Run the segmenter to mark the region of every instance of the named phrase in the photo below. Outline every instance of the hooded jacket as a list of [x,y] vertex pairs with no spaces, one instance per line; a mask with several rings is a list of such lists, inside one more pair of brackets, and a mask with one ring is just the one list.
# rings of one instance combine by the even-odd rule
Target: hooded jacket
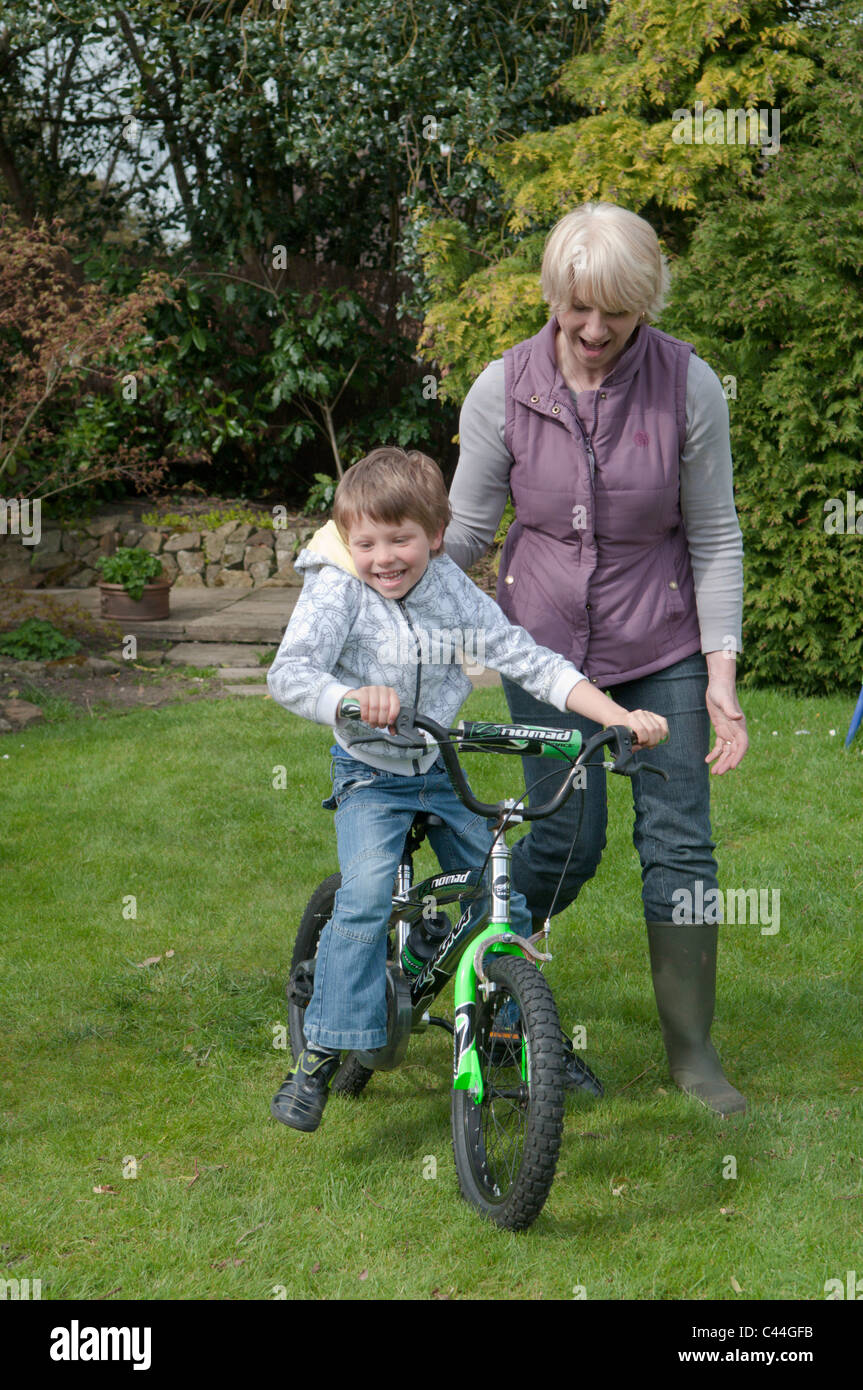
[[[445,554],[431,558],[422,579],[401,599],[385,598],[353,574],[351,556],[330,522],[298,556],[294,567],[305,577],[302,591],[266,680],[272,697],[292,712],[317,723],[333,725],[336,742],[358,760],[380,769],[404,775],[425,774],[437,758],[436,747],[419,757],[384,742],[381,731],[359,721],[337,719],[338,704],[347,691],[371,684],[394,687],[403,706],[415,706],[425,715],[448,727],[473,687],[462,667],[497,669],[539,699],[563,711],[570,691],[583,675],[562,656],[537,644],[523,628],[511,625],[497,606]],[[353,750],[352,741],[372,734],[381,740]]]

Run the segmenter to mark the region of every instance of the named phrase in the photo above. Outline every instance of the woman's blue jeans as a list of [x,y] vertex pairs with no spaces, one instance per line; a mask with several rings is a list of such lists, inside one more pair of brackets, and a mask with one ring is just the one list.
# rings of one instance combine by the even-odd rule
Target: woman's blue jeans
[[[704,760],[709,750],[710,723],[705,704],[707,673],[705,657],[697,653],[653,674],[615,686],[609,693],[627,709],[644,708],[667,718],[670,740],[645,752],[643,758],[669,772],[669,782],[647,772],[631,778],[635,817],[633,840],[641,861],[643,906],[646,921],[672,923],[675,890],[686,889],[696,897],[695,882],[702,881],[704,895],[717,884],[709,808],[709,768]],[[533,823],[530,832],[513,846],[512,868],[513,884],[523,894],[535,918],[548,914],[576,830],[581,800],[583,813],[578,839],[555,905],[555,915],[570,904],[597,869],[606,843],[607,810],[605,769],[592,766],[587,772],[587,789],[575,793],[554,817]],[[504,690],[514,722],[580,729],[586,739],[602,726],[538,701],[504,677]],[[565,764],[557,774],[549,758],[523,758],[524,776],[534,806],[551,797],[568,770]]]
[[[332,759],[333,795],[323,806],[336,806],[335,819],[342,884],[335,897],[333,917],[321,933],[315,971],[314,993],[305,1013],[304,1030],[308,1044],[333,1049],[375,1049],[387,1042],[386,959],[387,931],[396,876],[408,830],[418,809],[437,814],[446,824],[428,831],[429,840],[444,872],[481,867],[493,840],[484,818],[468,811],[456,795],[440,758],[425,775],[407,777],[379,771],[339,751]],[[523,895],[512,892],[510,923],[517,935],[530,936],[533,926]],[[486,895],[481,894],[471,902],[472,919],[486,909]]]

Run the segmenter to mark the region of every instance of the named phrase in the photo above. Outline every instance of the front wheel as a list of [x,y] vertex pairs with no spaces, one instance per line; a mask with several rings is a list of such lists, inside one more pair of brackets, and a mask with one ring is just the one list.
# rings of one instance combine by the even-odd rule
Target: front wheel
[[[565,1059],[558,1015],[549,984],[530,961],[507,953],[486,956],[485,976],[500,987],[485,1000],[478,998],[476,1009],[476,1042],[484,1094],[479,1105],[466,1090],[454,1090],[452,1101],[453,1148],[461,1195],[497,1225],[514,1230],[526,1229],[536,1218],[547,1199],[553,1180],[563,1134]],[[508,1002],[506,1038],[491,1038],[495,1020]]]
[[[341,874],[336,873],[324,880],[314,892],[305,909],[298,931],[291,963],[291,974],[287,989],[289,1005],[289,1029],[292,1053],[296,1062],[306,1042],[303,1026],[306,1005],[310,1000],[313,986],[314,966],[321,934],[333,913],[335,895],[341,884]],[[345,1053],[340,1067],[329,1086],[331,1092],[357,1097],[365,1087],[373,1072],[361,1065],[351,1053]]]

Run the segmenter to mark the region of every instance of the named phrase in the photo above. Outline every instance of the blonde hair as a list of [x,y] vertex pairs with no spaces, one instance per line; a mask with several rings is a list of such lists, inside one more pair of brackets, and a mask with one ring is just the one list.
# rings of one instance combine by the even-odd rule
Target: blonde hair
[[648,222],[628,210],[607,202],[588,202],[558,220],[545,244],[541,274],[543,296],[554,314],[565,311],[575,302],[597,307],[606,313],[639,312],[648,320],[658,316],[666,300],[670,284],[670,273],[655,232]]
[[420,525],[428,538],[432,538],[451,521],[451,508],[444,480],[438,464],[428,456],[416,450],[407,452],[397,446],[385,446],[375,450],[348,469],[336,489],[333,507],[333,519],[343,539],[347,544],[351,528],[363,517],[379,523],[395,525],[409,519]]

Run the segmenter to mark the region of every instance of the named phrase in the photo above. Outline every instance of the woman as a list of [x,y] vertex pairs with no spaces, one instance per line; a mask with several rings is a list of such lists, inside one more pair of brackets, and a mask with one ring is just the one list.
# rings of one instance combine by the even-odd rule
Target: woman
[[[609,203],[586,204],[561,219],[547,240],[540,282],[552,316],[540,333],[509,350],[481,373],[465,400],[460,423],[460,459],[451,490],[453,520],[446,534],[445,551],[467,569],[492,542],[509,492],[516,511],[501,556],[497,596],[503,611],[541,643],[561,652],[623,705],[652,709],[668,719],[670,740],[650,756],[670,777],[633,777],[634,839],[642,865],[642,891],[654,988],[671,1074],[677,1084],[720,1115],[744,1111],[746,1099],[727,1081],[709,1035],[714,1012],[717,944],[716,916],[699,910],[717,884],[709,815],[709,776],[737,768],[748,747],[746,724],[736,694],[736,654],[741,645],[742,540],[734,506],[727,405],[718,378],[689,345],[649,327],[668,295],[669,273],[655,234],[643,218]],[[565,909],[596,870],[606,841],[605,771],[590,770],[581,829],[556,902],[554,894],[575,833],[579,798],[573,798],[555,818],[539,823],[513,849],[513,877],[537,920]],[[557,712],[503,681],[513,721],[579,727],[587,736],[598,726]],[[543,798],[552,790],[546,759],[523,759],[528,790],[544,777]],[[708,752],[711,722],[717,741]]]

